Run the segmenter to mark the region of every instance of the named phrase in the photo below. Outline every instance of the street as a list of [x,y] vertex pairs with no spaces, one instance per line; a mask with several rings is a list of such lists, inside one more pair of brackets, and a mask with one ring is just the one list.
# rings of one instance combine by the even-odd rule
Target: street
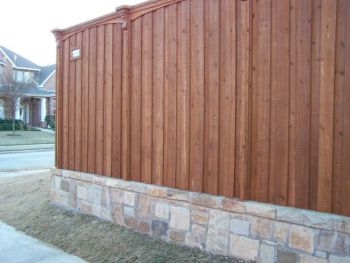
[[54,166],[54,150],[42,150],[40,151],[24,151],[20,152],[0,153],[0,172],[3,172],[11,170],[26,169],[37,169],[50,168]]

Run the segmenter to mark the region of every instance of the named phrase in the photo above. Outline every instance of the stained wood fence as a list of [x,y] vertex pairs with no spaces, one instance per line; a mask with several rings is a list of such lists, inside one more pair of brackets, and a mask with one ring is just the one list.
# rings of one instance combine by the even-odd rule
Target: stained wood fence
[[[236,0],[159,0],[129,8],[123,8],[112,14],[65,30],[55,32],[58,41],[57,92],[57,138],[56,167],[207,193],[342,214],[350,216],[350,1],[344,0]],[[80,49],[81,56],[76,59],[71,57],[72,49]]]

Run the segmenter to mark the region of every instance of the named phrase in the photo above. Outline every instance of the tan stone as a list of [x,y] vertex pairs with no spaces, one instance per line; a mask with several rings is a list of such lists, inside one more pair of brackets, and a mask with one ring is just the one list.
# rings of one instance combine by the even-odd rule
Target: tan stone
[[150,233],[150,224],[146,222],[141,221],[141,223],[140,221],[137,227],[137,230],[143,233],[148,234]]
[[79,200],[78,203],[78,207],[82,213],[91,214],[92,214],[92,205],[91,203],[84,200]]
[[121,205],[116,205],[113,210],[113,221],[118,224],[120,225],[124,225],[124,221],[123,208]]
[[350,234],[350,218],[348,217],[338,216],[334,216],[333,221],[333,229],[336,231],[342,232]]
[[191,213],[191,218],[192,222],[202,225],[207,225],[209,220],[209,213],[207,212],[202,211],[198,210],[192,210]]
[[192,233],[201,234],[205,234],[206,232],[206,228],[200,225],[194,224],[192,224],[191,229]]
[[186,231],[189,230],[190,224],[190,214],[189,209],[181,207],[171,206],[170,209],[170,228],[178,230],[182,230]]
[[291,225],[290,229],[289,242],[289,246],[292,248],[301,250],[309,253],[313,253],[314,251],[314,235],[313,230],[307,227],[299,226],[295,225]]
[[167,197],[167,192],[165,188],[161,188],[156,186],[149,186],[147,190],[147,192],[150,196],[157,197]]
[[132,192],[126,191],[124,193],[123,203],[130,206],[134,206],[135,204],[136,194]]
[[190,203],[206,207],[215,208],[219,208],[220,204],[220,200],[218,197],[206,194],[198,193],[190,193]]
[[225,254],[227,253],[229,238],[229,230],[230,218],[230,214],[227,212],[216,210],[211,210],[210,212],[210,216],[208,228],[207,239],[207,248],[211,251],[217,252],[220,253]]
[[273,225],[271,220],[263,218],[253,217],[251,218],[250,219],[251,225],[250,229],[251,233],[251,236],[255,238],[262,238],[266,240],[270,240],[272,239]]
[[300,257],[300,263],[327,263],[327,259],[317,257],[301,254]]
[[146,195],[141,194],[139,195],[138,196],[139,200],[138,198],[137,212],[138,216],[142,218],[149,218],[151,213],[150,210],[150,197]]
[[174,241],[179,242],[184,242],[185,240],[185,233],[184,231],[170,230],[169,234],[169,238]]
[[201,233],[189,232],[187,233],[186,234],[186,239],[185,241],[186,245],[193,247],[197,247],[203,249],[205,249],[206,245],[206,237],[205,233]]
[[276,215],[276,207],[272,205],[265,204],[254,202],[248,201],[250,202],[246,202],[245,205],[246,213],[260,216],[261,217],[272,219],[275,219]]
[[112,188],[111,190],[112,202],[112,203],[117,204],[122,204],[123,202],[124,191],[119,189]]
[[133,229],[138,229],[139,224],[138,220],[137,220],[134,218],[128,217],[124,219],[124,224],[125,222],[126,227]]
[[259,249],[259,241],[246,237],[233,234],[230,234],[230,243],[229,254],[235,257],[253,261],[258,259],[257,258]]
[[348,243],[350,243],[350,239],[348,234],[334,232],[332,231],[322,230],[321,232],[320,230],[317,240],[317,248],[320,250],[336,254],[345,254],[349,252],[347,251],[350,251],[348,247],[349,247]]
[[167,192],[167,197],[173,200],[182,201],[188,201],[188,192],[186,191],[174,189],[168,189]]
[[274,238],[277,243],[282,244],[286,244],[288,240],[289,225],[288,223],[276,222],[275,221],[274,228]]
[[86,187],[82,186],[77,186],[77,194],[78,198],[85,200],[89,199],[88,198],[88,192]]
[[236,199],[226,198],[222,198],[221,201],[221,206],[220,206],[222,209],[227,211],[232,212],[244,213],[245,211],[245,207],[244,202],[240,201]]

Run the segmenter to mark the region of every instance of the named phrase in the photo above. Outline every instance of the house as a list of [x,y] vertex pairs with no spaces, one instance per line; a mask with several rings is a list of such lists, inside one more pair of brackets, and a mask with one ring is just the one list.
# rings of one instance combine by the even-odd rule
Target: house
[[[26,124],[37,127],[45,127],[45,117],[48,115],[55,115],[55,69],[55,65],[43,66],[39,66],[28,59],[5,47],[0,45],[0,69],[6,67],[12,67],[14,71],[14,77],[16,81],[29,84],[27,85],[23,93],[20,103],[20,107],[17,108],[16,113],[16,119],[21,119]],[[0,89],[0,119],[12,117],[5,99],[1,94],[1,87]]]
[[153,236],[253,262],[329,262],[350,262],[350,33],[350,1],[330,0],[266,1],[244,0],[152,0],[130,7],[124,6],[105,16],[62,30],[54,30],[57,42],[57,92],[56,169],[52,170],[51,199],[53,203],[99,217]]

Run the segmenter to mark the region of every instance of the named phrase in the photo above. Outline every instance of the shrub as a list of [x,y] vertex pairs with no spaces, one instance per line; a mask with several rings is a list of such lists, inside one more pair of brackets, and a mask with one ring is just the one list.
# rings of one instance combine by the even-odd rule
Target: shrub
[[55,115],[47,115],[45,118],[45,122],[46,122],[48,127],[52,129],[55,129]]
[[[0,131],[12,131],[13,127],[12,126],[12,119],[0,119]],[[15,120],[15,130],[28,130],[27,124],[26,126],[22,120]]]

